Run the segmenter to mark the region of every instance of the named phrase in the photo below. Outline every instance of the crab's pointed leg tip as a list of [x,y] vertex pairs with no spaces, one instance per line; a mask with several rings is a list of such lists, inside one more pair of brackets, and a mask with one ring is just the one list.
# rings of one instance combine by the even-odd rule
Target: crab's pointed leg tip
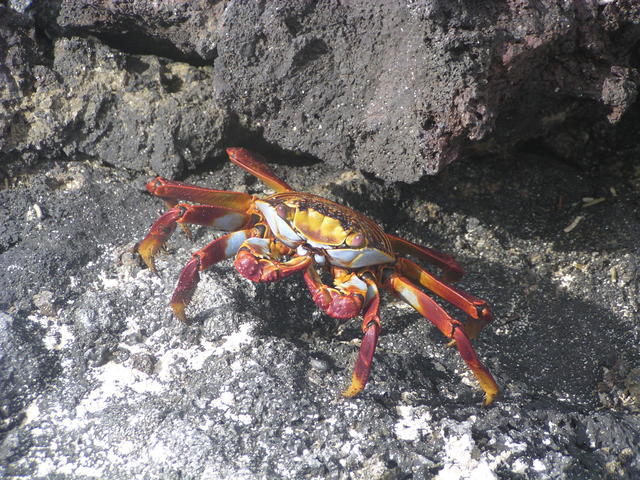
[[456,346],[456,342],[455,340],[451,340],[451,341],[447,343],[447,347],[449,348],[454,347]]
[[352,398],[359,394],[361,390],[352,386],[351,386],[345,390],[341,393],[342,397],[347,398]]
[[352,398],[359,394],[364,388],[366,384],[354,375],[353,374],[351,385],[347,389],[342,392],[342,396],[346,398]]
[[482,406],[486,408],[492,405],[497,395],[498,394],[485,394],[485,396]]
[[160,275],[155,265],[155,263],[153,257],[148,257],[142,256],[144,262],[147,266],[149,269],[155,276],[160,277]]
[[186,316],[185,309],[186,311],[186,306],[184,303],[180,302],[172,302],[171,305],[174,314],[182,323],[189,324],[189,322]]
[[157,253],[161,246],[155,239],[147,237],[136,245],[135,249],[149,269],[155,274],[158,275],[158,272],[155,265],[154,261],[154,257]]
[[149,257],[142,255],[141,254],[142,260],[143,260],[145,264],[152,273],[159,277],[159,273],[155,265],[155,263],[153,257]]
[[145,258],[145,262],[148,267],[152,273],[158,277],[160,277],[160,275],[155,265],[153,258],[149,258],[148,261]]

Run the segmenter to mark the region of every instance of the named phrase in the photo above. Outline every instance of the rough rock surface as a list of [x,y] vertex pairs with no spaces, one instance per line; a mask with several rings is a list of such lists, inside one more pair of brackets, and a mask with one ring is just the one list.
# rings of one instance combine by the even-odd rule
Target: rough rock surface
[[37,3],[34,8],[41,23],[58,34],[71,35],[80,35],[93,34],[106,43],[118,49],[135,53],[147,53],[198,64],[210,63],[215,59],[216,53],[217,37],[219,33],[218,21],[226,2],[219,0],[212,0],[151,2],[143,0],[89,2],[73,0],[52,1],[48,0],[43,5]]
[[[150,169],[172,178],[188,169],[192,170],[204,160],[223,152],[221,141],[229,119],[221,113],[211,91],[202,87],[202,83],[211,83],[212,67],[197,67],[152,56],[137,56],[120,53],[91,39],[72,37],[54,41],[52,66],[34,65],[30,86],[22,88],[29,93],[18,94],[4,102],[0,117],[3,133],[3,154],[8,161],[17,156],[22,162],[32,164],[43,156],[47,158],[95,158],[118,167],[136,170]],[[182,110],[180,105],[192,105]]]
[[[520,30],[521,46],[504,54],[520,68],[537,64],[538,82],[518,77],[528,103],[517,104],[508,81],[497,91],[474,81],[486,74],[481,47],[496,26],[473,24],[491,16],[446,8],[450,2],[417,2],[392,14],[361,5],[362,21],[372,25],[377,37],[346,10],[256,3],[251,9],[231,1],[209,19],[223,30],[185,40],[178,25],[195,25],[199,3],[178,12],[159,30],[166,11],[157,6],[157,16],[141,2],[105,2],[98,19],[72,2],[11,2],[16,11],[0,8],[0,176],[0,478],[201,479],[315,478],[360,479],[416,478],[631,479],[640,477],[640,266],[640,186],[637,89],[637,24],[633,2],[580,3],[582,10],[543,1],[516,16],[523,29],[513,27],[515,1],[503,10],[504,39]],[[318,313],[299,277],[264,286],[244,281],[227,261],[205,273],[189,313],[194,323],[186,327],[171,317],[167,304],[178,273],[192,252],[213,237],[208,229],[195,229],[193,241],[176,232],[158,263],[160,277],[153,276],[130,251],[164,207],[143,191],[148,169],[210,187],[262,193],[263,187],[219,155],[225,145],[254,145],[274,159],[275,170],[293,186],[342,202],[371,216],[388,231],[455,255],[468,271],[458,286],[491,302],[496,320],[474,344],[504,390],[493,407],[482,410],[480,391],[457,354],[432,326],[404,304],[386,296],[382,312],[384,329],[368,388],[355,400],[342,400],[338,394],[348,383],[360,336],[358,319],[343,325]],[[458,137],[447,138],[428,151],[439,163],[449,162],[463,145],[511,144],[550,128],[554,134],[499,156],[460,160],[435,177],[415,178],[426,166],[405,134],[419,116],[411,109],[425,91],[403,100],[397,82],[378,91],[382,113],[406,104],[406,123],[394,135],[383,123],[367,138],[342,136],[371,104],[354,95],[339,117],[328,96],[341,86],[331,75],[342,68],[352,72],[365,61],[338,54],[363,52],[346,40],[359,38],[378,49],[366,57],[385,71],[351,77],[353,93],[371,78],[376,86],[412,78],[384,78],[393,62],[410,61],[405,48],[418,30],[429,23],[462,42],[448,51],[441,81],[430,93],[447,110],[424,110],[439,120],[420,126],[435,136],[456,124]],[[566,96],[554,106],[544,92],[544,76],[566,79]],[[315,74],[326,81],[325,90],[301,90]],[[387,168],[385,149],[401,147],[393,168]],[[599,89],[570,94],[578,79]],[[274,102],[283,91],[305,108]],[[113,40],[119,24],[128,26],[124,44]],[[448,88],[457,82],[477,87],[455,93]],[[311,121],[334,133],[324,137],[309,125]],[[320,14],[336,19],[323,33]],[[460,118],[486,104],[489,113]],[[553,67],[564,59],[569,71],[560,75]],[[394,27],[403,19],[409,22],[401,36]],[[580,70],[594,60],[601,53],[596,70]],[[411,177],[412,185],[381,181]],[[146,26],[134,20],[139,13],[148,13]],[[523,119],[526,105],[539,105]],[[275,62],[288,57],[279,74]],[[311,153],[319,161],[290,152]],[[550,24],[565,30],[559,38]],[[561,43],[566,57],[555,56]]]
[[[220,146],[242,139],[317,158],[337,168],[355,167],[390,181],[416,182],[424,173],[434,173],[469,151],[501,152],[521,141],[546,135],[549,146],[565,156],[578,159],[605,136],[636,100],[639,82],[637,50],[640,39],[640,5],[633,0],[563,2],[544,0],[533,6],[526,2],[450,2],[446,0],[406,2],[245,2],[179,2],[50,0],[43,2],[12,2],[25,16],[32,15],[42,53],[37,69],[25,72],[7,63],[9,78],[24,75],[32,87],[0,117],[0,127],[12,134],[1,150],[4,155],[53,160],[62,152],[71,158],[82,155],[138,170],[146,166],[162,174],[181,175],[220,154]],[[5,35],[15,38],[26,20],[13,20],[4,20]],[[32,48],[33,38],[21,38],[22,44],[9,43],[9,51]],[[43,123],[56,126],[52,131],[36,127]]]
[[[590,119],[607,116],[615,122],[636,98],[639,78],[635,68],[628,70],[631,52],[625,49],[639,39],[639,17],[615,17],[608,32],[599,22],[610,20],[622,5],[599,8],[595,3],[543,1],[534,8],[526,2],[368,2],[315,2],[310,0],[289,5],[255,2],[250,9],[244,2],[230,3],[225,11],[216,64],[217,83],[224,105],[247,116],[249,126],[261,128],[266,139],[288,149],[309,153],[336,166],[353,165],[387,179],[410,182],[457,159],[465,148],[491,148],[491,143],[506,147],[516,141],[538,136],[571,119],[582,118],[585,109],[591,110]],[[618,46],[612,31],[628,34]]]

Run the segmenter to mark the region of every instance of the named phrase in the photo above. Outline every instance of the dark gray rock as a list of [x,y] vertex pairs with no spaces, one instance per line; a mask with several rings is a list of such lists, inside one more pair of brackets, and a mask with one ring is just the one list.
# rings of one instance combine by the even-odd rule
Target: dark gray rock
[[220,29],[218,23],[226,2],[202,0],[185,2],[151,2],[144,0],[93,2],[70,0],[48,0],[34,6],[33,10],[40,23],[55,32],[66,36],[81,35],[95,35],[105,43],[117,49],[134,53],[150,54],[187,62],[204,64],[212,62],[216,54],[216,46]]
[[337,168],[356,167],[389,181],[413,182],[472,152],[506,152],[520,142],[543,136],[548,148],[578,163],[602,143],[611,144],[613,127],[636,101],[640,78],[635,53],[640,37],[640,8],[635,1],[561,3],[545,0],[533,8],[516,1],[457,4],[442,0],[401,3],[351,2],[190,2],[159,4],[141,1],[111,2],[52,0],[30,4],[14,3],[25,15],[14,13],[2,32],[25,58],[37,38],[44,53],[33,68],[8,65],[10,85],[22,83],[32,85],[19,101],[6,105],[0,123],[7,139],[0,150],[8,160],[50,160],[61,155],[87,155],[107,163],[137,170],[149,168],[166,175],[181,176],[222,152],[221,146],[241,143],[312,156]]
[[[92,158],[108,164],[139,171],[149,170],[172,178],[186,170],[190,170],[223,152],[222,138],[227,136],[228,116],[217,105],[212,88],[202,88],[212,83],[212,68],[196,67],[156,57],[128,55],[114,50],[92,39],[72,38],[59,38],[53,45],[51,66],[37,65],[10,70],[15,92],[7,97],[0,115],[0,131],[4,132],[0,145],[2,155],[9,169],[39,160],[61,158]],[[18,24],[10,24],[5,31],[12,31]],[[22,84],[27,85],[16,90]]]
[[[20,422],[25,418],[27,407],[37,392],[43,391],[60,373],[60,366],[55,355],[39,342],[34,342],[33,339],[47,331],[47,322],[37,323],[20,321],[5,313],[0,313],[0,364],[2,368],[0,372],[0,384],[2,388],[0,392],[0,432],[5,432],[18,426]],[[0,456],[6,460],[2,447],[0,448]]]
[[[568,120],[583,118],[585,109],[592,111],[590,117],[617,121],[635,100],[639,78],[626,48],[639,40],[639,20],[616,3],[603,9],[581,3],[541,2],[535,10],[517,2],[452,3],[445,1],[414,2],[407,4],[388,2],[304,2],[288,3],[230,2],[224,13],[215,72],[217,86],[224,104],[267,140],[289,150],[310,154],[338,167],[353,165],[388,180],[414,181],[425,173],[434,173],[459,157],[466,148],[501,149],[552,130]],[[617,43],[613,31],[626,31],[625,42]]]
[[35,81],[34,77],[39,68],[41,61],[37,45],[33,38],[33,23],[29,18],[0,5],[0,162],[4,163],[17,158],[7,158],[7,154],[17,137],[22,136],[23,124],[20,107],[23,100],[32,92]]
[[[172,178],[186,169],[192,169],[197,165],[222,152],[222,146],[219,142],[226,127],[226,119],[217,106],[211,91],[202,89],[202,83],[210,83],[211,68],[196,68],[183,63],[168,62],[154,57],[139,57],[118,53],[98,43],[74,37],[56,42],[54,69],[76,96],[76,108],[63,114],[63,130],[69,134],[62,142],[67,148],[66,155],[83,154],[117,166],[138,170],[149,169]],[[87,69],[85,58],[95,59],[95,64]],[[186,110],[181,105],[190,105]]]
[[29,93],[32,86],[33,67],[38,63],[39,57],[37,45],[31,35],[33,31],[33,23],[29,18],[4,7],[0,7],[2,15],[0,17],[0,35],[2,48],[0,52],[0,76],[0,97],[3,106],[8,102],[15,100]]

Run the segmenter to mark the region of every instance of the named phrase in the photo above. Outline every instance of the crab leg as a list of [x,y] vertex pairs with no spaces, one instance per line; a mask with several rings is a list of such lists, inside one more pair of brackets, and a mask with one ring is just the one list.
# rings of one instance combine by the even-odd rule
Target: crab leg
[[380,331],[380,320],[379,315],[380,297],[379,290],[375,281],[366,275],[363,279],[367,284],[368,288],[366,302],[368,302],[364,316],[362,327],[364,334],[361,345],[352,376],[351,385],[341,394],[345,397],[349,398],[355,396],[363,390],[368,380],[374,354]]
[[392,273],[386,280],[385,286],[398,295],[432,323],[447,337],[454,340],[459,352],[463,359],[475,375],[485,393],[484,407],[490,405],[494,400],[499,391],[497,384],[488,369],[481,363],[464,330],[462,323],[452,317],[432,299],[405,278],[396,273]]
[[196,224],[210,226],[217,229],[229,231],[238,229],[248,224],[251,218],[248,214],[230,208],[217,206],[201,205],[178,204],[158,218],[145,238],[137,244],[136,249],[150,270],[157,273],[153,259],[174,231],[177,224]]
[[[169,210],[171,209],[178,204],[178,200],[168,199],[163,199],[165,205],[168,211]],[[193,237],[192,233],[187,224],[180,224],[182,231],[186,234],[187,238],[191,240]]]
[[248,238],[256,234],[255,229],[248,229],[234,232],[220,237],[214,240],[197,252],[193,253],[191,260],[186,264],[180,274],[176,288],[173,293],[171,300],[172,309],[175,315],[182,321],[186,323],[185,309],[190,302],[200,280],[199,271],[203,271],[211,267],[211,266],[236,254],[241,244]]
[[464,324],[465,333],[471,338],[477,338],[481,330],[493,320],[492,315],[486,301],[477,298],[459,289],[440,280],[424,269],[410,260],[403,258],[398,258],[397,266],[400,272],[411,280],[420,284],[445,300],[459,308],[473,318]]
[[315,266],[310,265],[304,273],[304,278],[313,299],[320,309],[330,316],[337,319],[347,319],[352,318],[359,314],[362,308],[365,297],[367,293],[367,284],[355,274],[348,274],[340,269],[334,269],[334,273],[335,283],[337,288],[332,288],[322,283]]
[[255,282],[267,282],[276,281],[306,269],[312,262],[312,257],[308,256],[293,256],[289,261],[281,262],[275,259],[282,255],[281,248],[285,248],[289,254],[290,253],[288,248],[267,238],[248,238],[241,246],[237,254],[234,262],[234,266],[240,274],[246,278]]
[[260,155],[243,148],[227,148],[226,151],[231,161],[252,174],[278,193],[293,190],[288,184],[276,176],[269,166],[265,162],[267,161]]
[[162,177],[158,177],[147,183],[146,188],[152,194],[163,199],[169,208],[174,207],[178,200],[188,201],[201,204],[225,207],[238,212],[246,212],[250,206],[253,200],[252,196],[246,193],[217,190],[188,184],[181,182],[168,180]]
[[304,274],[305,280],[315,302],[322,310],[333,318],[346,319],[356,316],[362,309],[364,302],[365,310],[362,328],[364,335],[354,370],[350,387],[341,394],[346,397],[352,397],[363,391],[368,379],[372,362],[380,331],[380,320],[379,316],[380,296],[378,286],[368,273],[357,275],[353,273],[348,273],[342,269],[334,268],[332,272],[335,279],[336,288],[331,288],[323,284],[317,271],[314,266],[309,266]]
[[387,234],[395,251],[405,254],[412,255],[424,261],[434,265],[442,269],[442,280],[450,282],[454,282],[460,279],[464,274],[464,270],[453,257],[423,246],[418,245],[405,239],[389,234]]

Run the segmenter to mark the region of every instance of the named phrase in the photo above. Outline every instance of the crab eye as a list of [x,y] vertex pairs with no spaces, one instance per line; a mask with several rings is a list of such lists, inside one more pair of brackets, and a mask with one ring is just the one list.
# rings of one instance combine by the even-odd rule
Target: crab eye
[[276,212],[281,218],[286,219],[287,215],[287,209],[285,205],[281,204],[280,204],[275,207]]
[[347,245],[353,247],[361,247],[365,244],[365,239],[363,235],[359,233],[355,233],[357,234],[352,234],[347,237],[346,242]]

